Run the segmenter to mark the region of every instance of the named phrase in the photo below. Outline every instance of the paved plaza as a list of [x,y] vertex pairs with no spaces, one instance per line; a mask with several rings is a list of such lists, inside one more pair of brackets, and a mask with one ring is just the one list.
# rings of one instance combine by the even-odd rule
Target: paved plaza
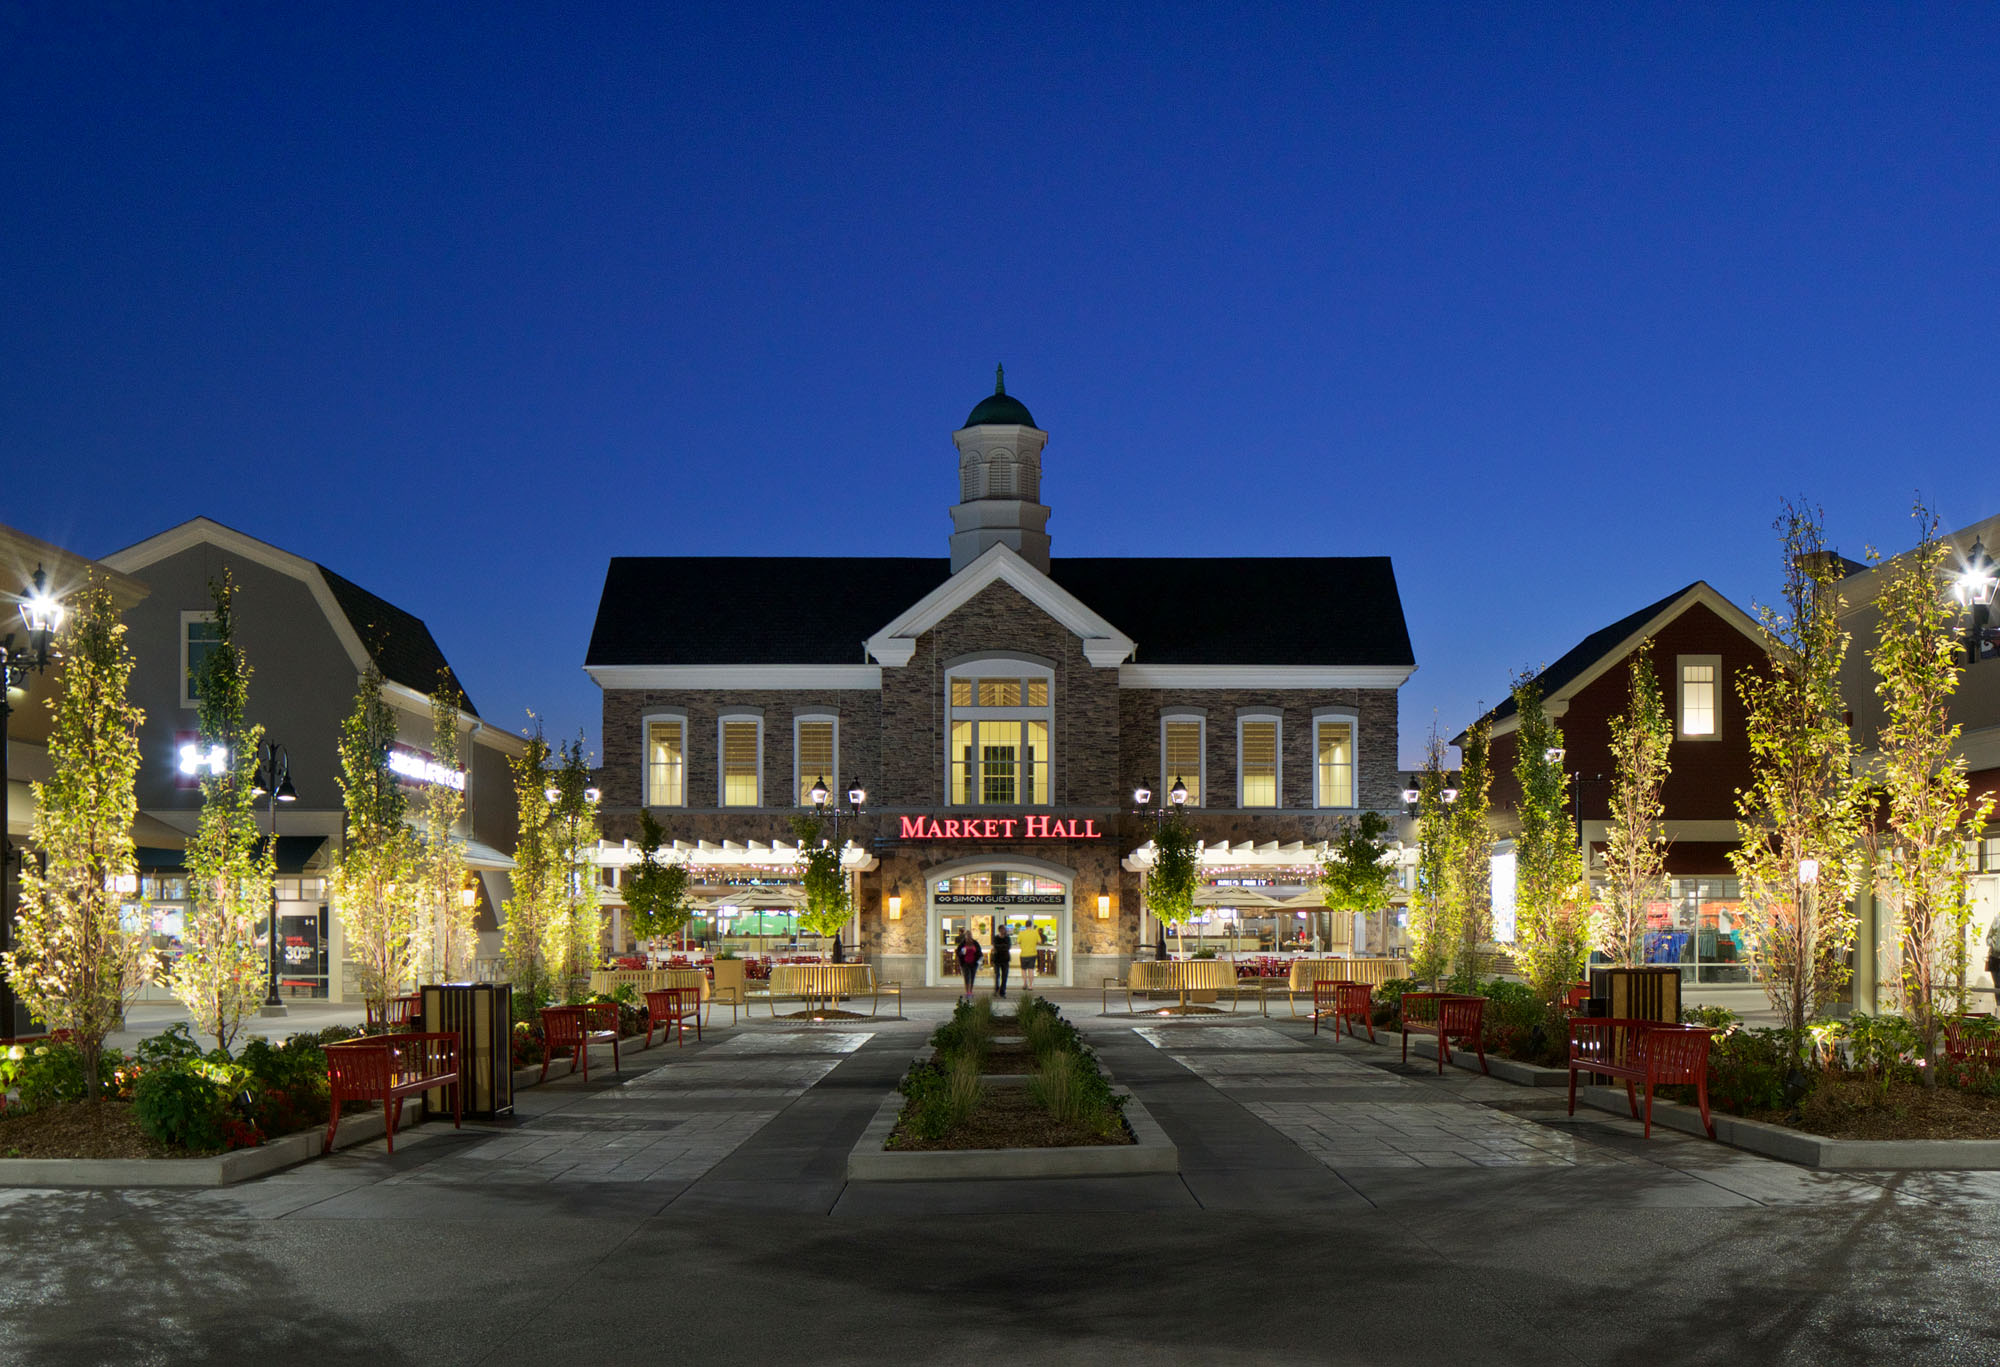
[[625,1066],[524,1090],[511,1120],[412,1128],[389,1157],[379,1141],[232,1189],[0,1192],[0,1363],[412,1363],[1010,1361],[1119,1362],[1730,1363],[2000,1363],[2000,1173],[1826,1174],[1793,1167],[1591,1110],[1567,1117],[1562,1094],[1397,1060],[1395,1048],[1321,1034],[1284,1015],[1174,1023],[1098,1013],[1095,996],[1055,994],[1181,1150],[1179,1176],[942,1183],[847,1184],[846,1153],[950,1001],[912,998],[908,1021],[722,1023],[701,1043],[626,1051]]

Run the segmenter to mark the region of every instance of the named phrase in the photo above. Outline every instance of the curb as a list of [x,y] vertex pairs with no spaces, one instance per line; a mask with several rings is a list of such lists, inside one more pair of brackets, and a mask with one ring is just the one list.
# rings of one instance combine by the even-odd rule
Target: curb
[[1137,1143],[1045,1149],[1002,1149],[895,1152],[883,1148],[901,1109],[901,1097],[893,1092],[885,1099],[848,1156],[846,1174],[848,1181],[985,1180],[1179,1173],[1178,1150],[1137,1098],[1121,1087],[1116,1092],[1128,1098],[1123,1111]]

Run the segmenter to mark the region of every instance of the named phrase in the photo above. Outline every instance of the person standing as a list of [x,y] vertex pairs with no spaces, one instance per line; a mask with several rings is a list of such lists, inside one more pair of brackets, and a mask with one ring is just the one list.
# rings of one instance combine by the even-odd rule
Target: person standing
[[997,997],[1006,998],[1011,965],[1012,941],[1005,923],[996,920],[992,936],[992,958]]
[[1987,969],[1993,983],[1996,995],[1996,1013],[2000,1013],[2000,915],[1996,915],[1990,926],[1986,939]]
[[956,950],[956,954],[964,982],[964,998],[969,1001],[972,997],[976,978],[982,956],[982,951],[978,941],[963,929],[959,934]]
[[1040,942],[1039,934],[1033,923],[1024,926],[1017,940],[1020,951],[1020,960],[1024,978],[1024,985],[1028,990],[1032,990]]

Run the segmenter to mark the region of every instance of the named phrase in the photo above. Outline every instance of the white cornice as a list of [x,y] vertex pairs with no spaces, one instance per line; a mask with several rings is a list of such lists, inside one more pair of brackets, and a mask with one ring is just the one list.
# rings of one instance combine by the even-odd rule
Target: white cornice
[[1128,664],[1119,667],[1119,686],[1126,688],[1188,689],[1227,688],[1399,688],[1415,670],[1414,666],[1152,665]]
[[344,610],[340,607],[317,564],[205,517],[198,517],[105,557],[103,563],[122,573],[138,576],[146,567],[199,545],[209,544],[293,578],[306,585],[358,673],[366,668],[370,657]]
[[904,667],[913,656],[916,639],[970,601],[980,591],[997,581],[1006,582],[1042,611],[1083,640],[1086,657],[1094,667],[1111,668],[1131,655],[1135,643],[1118,629],[1007,546],[995,544],[866,641],[867,654],[885,666]]
[[754,665],[704,664],[680,665],[586,666],[586,672],[604,690],[749,689],[802,690],[879,690],[881,686],[881,665],[776,664]]

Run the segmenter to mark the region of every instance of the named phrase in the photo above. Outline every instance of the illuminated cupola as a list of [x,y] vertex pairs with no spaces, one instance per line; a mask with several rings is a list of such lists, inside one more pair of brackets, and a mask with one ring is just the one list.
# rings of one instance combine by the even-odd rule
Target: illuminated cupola
[[1006,544],[1046,575],[1050,561],[1050,537],[1045,529],[1051,509],[1039,502],[1041,455],[1048,434],[1036,427],[1027,407],[1004,391],[1004,367],[996,367],[996,392],[979,403],[953,438],[958,451],[962,501],[952,508],[951,567],[953,574],[970,564],[994,544]]

